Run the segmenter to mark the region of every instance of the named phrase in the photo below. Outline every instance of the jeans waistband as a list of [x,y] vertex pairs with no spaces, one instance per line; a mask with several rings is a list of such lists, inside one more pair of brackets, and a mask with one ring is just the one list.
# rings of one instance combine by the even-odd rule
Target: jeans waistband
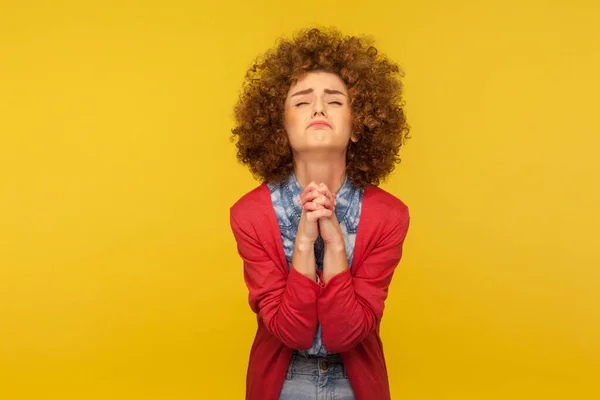
[[294,376],[316,376],[329,375],[332,379],[341,378],[347,378],[347,373],[339,354],[334,354],[318,357],[314,356],[306,357],[295,353],[292,358],[286,375],[287,379],[291,379]]

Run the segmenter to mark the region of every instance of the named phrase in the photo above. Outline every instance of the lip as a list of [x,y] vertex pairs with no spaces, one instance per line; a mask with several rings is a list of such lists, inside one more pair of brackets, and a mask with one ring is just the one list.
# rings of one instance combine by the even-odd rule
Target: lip
[[314,121],[309,124],[309,127],[316,126],[326,126],[330,128],[331,128],[331,126],[328,122],[320,120],[316,121]]

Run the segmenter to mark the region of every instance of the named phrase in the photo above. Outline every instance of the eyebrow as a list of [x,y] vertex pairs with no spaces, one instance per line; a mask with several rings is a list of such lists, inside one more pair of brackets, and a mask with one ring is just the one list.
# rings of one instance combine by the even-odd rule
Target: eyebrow
[[[314,89],[312,88],[308,88],[310,89],[307,89],[297,92],[291,96],[289,97],[292,97],[307,94],[314,92]],[[345,96],[346,95],[342,92],[337,90],[329,89],[324,89],[324,92],[327,94],[337,94]]]

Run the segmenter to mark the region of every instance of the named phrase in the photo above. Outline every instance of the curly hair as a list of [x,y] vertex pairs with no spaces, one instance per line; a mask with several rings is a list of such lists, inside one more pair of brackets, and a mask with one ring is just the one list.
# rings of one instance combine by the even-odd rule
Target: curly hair
[[236,141],[238,162],[248,166],[254,177],[265,182],[278,182],[286,178],[293,170],[292,153],[284,126],[284,105],[289,88],[303,75],[312,71],[324,71],[337,74],[346,84],[351,103],[352,133],[358,139],[356,143],[349,141],[346,156],[346,172],[351,184],[363,188],[370,184],[377,186],[394,170],[395,164],[401,161],[398,153],[408,136],[410,128],[406,121],[402,96],[403,85],[400,79],[404,74],[398,65],[379,54],[369,38],[343,35],[334,28],[324,29],[313,28],[300,31],[290,40],[280,39],[277,45],[258,58],[247,72],[241,93],[234,110],[236,124],[232,131],[231,141]]

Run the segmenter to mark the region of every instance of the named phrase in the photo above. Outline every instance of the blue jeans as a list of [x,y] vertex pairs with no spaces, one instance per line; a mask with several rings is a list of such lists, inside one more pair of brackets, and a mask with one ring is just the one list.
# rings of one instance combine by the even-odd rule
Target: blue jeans
[[286,377],[278,400],[355,400],[354,393],[339,354],[322,357],[306,357],[296,354],[294,354],[288,368]]

